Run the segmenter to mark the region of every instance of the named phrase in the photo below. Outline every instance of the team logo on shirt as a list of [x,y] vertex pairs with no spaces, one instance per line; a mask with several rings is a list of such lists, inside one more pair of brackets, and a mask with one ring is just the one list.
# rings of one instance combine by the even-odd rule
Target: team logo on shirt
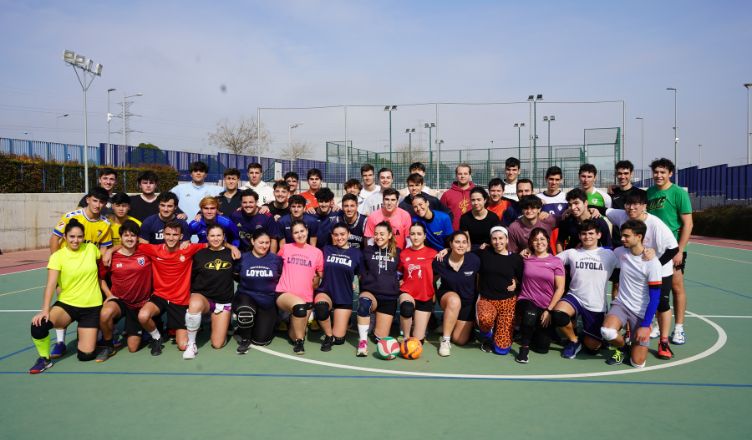
[[205,269],[214,270],[218,271],[230,268],[232,265],[231,263],[220,259],[216,259],[214,260],[206,263],[204,267]]
[[464,272],[463,272],[465,276],[470,276],[474,275],[474,272],[472,271],[466,271]]
[[180,255],[179,257],[179,261],[182,262],[184,262],[186,259],[184,255]]
[[416,276],[418,277],[416,278],[422,278],[422,270],[420,265],[413,264],[409,264],[411,265],[408,265],[408,277],[413,278],[413,272],[417,272]]
[[297,255],[293,255],[288,257],[287,258],[287,263],[303,266],[310,267],[312,266],[312,262],[309,260],[303,257],[295,256]]
[[328,256],[327,257],[326,262],[338,264],[343,265],[349,267],[353,266],[352,265],[351,259],[347,257],[336,255],[330,255]]
[[144,266],[145,264],[145,257],[138,257],[136,261],[137,261],[137,264],[141,265],[139,266]]

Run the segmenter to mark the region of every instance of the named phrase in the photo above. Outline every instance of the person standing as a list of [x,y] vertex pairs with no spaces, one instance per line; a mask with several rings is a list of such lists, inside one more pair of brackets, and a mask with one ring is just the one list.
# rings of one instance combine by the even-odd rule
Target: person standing
[[634,186],[632,183],[634,169],[634,165],[629,160],[624,160],[616,163],[615,170],[617,185],[613,186],[611,195],[612,201],[612,208],[617,209],[625,209],[625,201],[628,196],[633,193],[647,193],[642,189]]
[[470,239],[471,249],[475,250],[484,244],[489,245],[489,233],[492,227],[499,225],[500,221],[496,214],[488,210],[486,206],[488,195],[484,189],[476,186],[470,193],[471,210],[461,216],[459,230],[466,231]]
[[205,197],[209,196],[216,197],[222,189],[218,186],[206,183],[205,181],[208,171],[208,167],[205,162],[197,161],[191,164],[190,168],[191,182],[179,184],[172,188],[171,192],[177,196],[180,210],[186,215],[188,219],[193,219],[199,211],[199,202]]
[[455,175],[456,179],[448,190],[442,194],[441,203],[448,207],[453,216],[453,228],[458,231],[461,216],[471,210],[470,201],[470,191],[476,186],[472,181],[471,173],[472,171],[470,164],[462,163],[455,168]]
[[358,204],[360,208],[367,199],[372,195],[381,191],[381,187],[375,183],[375,169],[373,165],[367,163],[362,165],[360,170],[362,183],[362,188],[358,196],[359,197]]
[[262,180],[263,176],[263,168],[261,164],[255,162],[248,165],[247,170],[249,181],[247,185],[241,187],[241,190],[247,189],[251,189],[258,194],[258,199],[257,203],[260,207],[275,200],[273,188],[268,184]]
[[519,201],[519,199],[516,191],[518,179],[520,172],[521,163],[519,159],[514,157],[509,157],[505,162],[505,168],[504,191],[503,196],[510,200]]
[[224,190],[220,192],[218,197],[219,203],[219,210],[222,215],[229,218],[232,214],[234,212],[240,209],[241,201],[240,193],[238,190],[238,186],[240,179],[240,171],[235,168],[229,168],[224,171]]

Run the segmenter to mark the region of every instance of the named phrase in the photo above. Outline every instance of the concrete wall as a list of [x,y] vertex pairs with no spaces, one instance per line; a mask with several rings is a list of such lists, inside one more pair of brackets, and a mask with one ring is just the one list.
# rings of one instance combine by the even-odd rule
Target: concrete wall
[[46,193],[8,194],[2,193],[0,197],[0,251],[5,252],[18,250],[42,248],[47,247],[52,230],[60,218],[64,213],[75,209],[82,195],[81,193]]

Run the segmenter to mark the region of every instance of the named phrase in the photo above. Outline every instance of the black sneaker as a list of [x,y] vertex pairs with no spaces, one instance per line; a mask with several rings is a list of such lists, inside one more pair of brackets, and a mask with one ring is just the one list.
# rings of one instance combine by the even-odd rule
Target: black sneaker
[[611,357],[610,357],[605,361],[607,365],[619,365],[623,363],[626,356],[626,351],[622,348],[615,348]]
[[295,354],[300,355],[305,355],[304,342],[302,339],[296,339],[294,342],[293,351]]
[[157,339],[152,339],[150,342],[150,351],[152,356],[158,356],[162,354],[162,349],[164,346],[162,342],[162,338],[161,337]]
[[321,346],[321,351],[324,352],[328,352],[332,350],[332,346],[334,342],[334,340],[333,336],[325,336]]
[[95,360],[96,360],[97,363],[105,362],[107,360],[112,356],[116,354],[116,349],[112,346],[104,346],[98,354]]
[[515,358],[516,362],[525,364],[528,363],[528,359],[529,349],[528,347],[520,347],[518,354]]
[[239,355],[243,355],[247,353],[250,349],[251,345],[251,340],[249,339],[242,339],[238,344],[238,345],[236,349],[236,353]]
[[493,346],[490,340],[485,340],[481,342],[480,347],[479,347],[482,352],[487,353],[492,353],[493,351]]

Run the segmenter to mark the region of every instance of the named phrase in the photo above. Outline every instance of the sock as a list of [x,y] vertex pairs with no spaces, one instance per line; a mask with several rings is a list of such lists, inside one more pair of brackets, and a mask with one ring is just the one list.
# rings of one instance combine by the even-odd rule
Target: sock
[[45,338],[41,339],[37,339],[31,338],[34,344],[40,357],[42,357],[46,359],[50,359],[50,337],[48,334]]
[[675,323],[674,331],[677,332],[682,332],[683,330],[683,324],[681,324],[677,323],[676,325]]
[[188,344],[191,345],[195,345],[197,332],[196,330],[188,330]]
[[150,336],[154,339],[156,340],[160,339],[161,336],[159,331],[160,330],[156,329],[153,331],[149,332]]
[[358,324],[358,329],[359,339],[362,340],[367,340],[368,330],[369,330],[369,326],[368,324],[362,325],[363,324]]
[[56,342],[58,343],[63,342],[64,344],[65,340],[65,329],[55,329],[56,337]]
[[451,338],[450,336],[442,336],[442,341],[449,342]]

